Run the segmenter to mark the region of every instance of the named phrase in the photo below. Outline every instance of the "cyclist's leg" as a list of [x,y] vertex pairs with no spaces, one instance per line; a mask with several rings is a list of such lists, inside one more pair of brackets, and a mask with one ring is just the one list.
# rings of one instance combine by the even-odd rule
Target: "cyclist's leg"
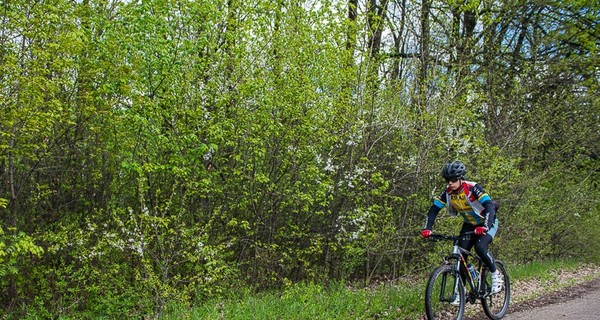
[[489,234],[483,235],[485,236],[480,236],[475,246],[475,250],[478,255],[491,273],[491,283],[488,283],[490,287],[490,293],[493,294],[500,292],[502,290],[504,281],[503,276],[496,266],[493,256],[489,253],[488,248],[489,244],[491,243],[493,238]]
[[496,218],[492,227],[487,234],[477,237],[475,244],[474,243],[476,253],[480,257],[482,261],[488,268],[491,272],[495,272],[496,268],[493,257],[489,252],[489,246],[493,239],[497,231],[498,227],[498,221]]
[[[457,242],[458,246],[468,251],[472,249],[475,244],[476,238],[472,237],[472,238],[465,240],[466,239],[461,239]],[[461,229],[460,234],[462,234],[466,232],[470,232],[474,231],[475,227],[475,226],[468,223],[463,223],[463,225]],[[461,278],[463,279],[463,283],[466,283],[466,279],[468,278],[468,275],[466,275],[464,269],[463,271],[461,267]],[[466,261],[468,262],[468,256],[464,255],[463,255]]]
[[493,239],[491,235],[485,233],[485,235],[477,237],[477,241],[475,244],[475,251],[482,261],[491,272],[496,272],[496,267],[494,263],[494,260],[492,256],[489,252],[488,248]]

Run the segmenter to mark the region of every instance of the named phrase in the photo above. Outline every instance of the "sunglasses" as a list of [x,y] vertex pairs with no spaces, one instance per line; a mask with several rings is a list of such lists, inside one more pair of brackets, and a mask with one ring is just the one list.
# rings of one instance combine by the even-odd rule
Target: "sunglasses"
[[458,181],[460,179],[458,178],[454,178],[450,179],[446,179],[446,182],[449,182],[454,183]]

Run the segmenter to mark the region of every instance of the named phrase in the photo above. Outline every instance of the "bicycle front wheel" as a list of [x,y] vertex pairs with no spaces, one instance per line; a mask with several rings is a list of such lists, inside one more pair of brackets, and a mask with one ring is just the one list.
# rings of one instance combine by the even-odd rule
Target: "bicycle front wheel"
[[481,301],[485,313],[490,319],[497,320],[502,318],[507,312],[510,300],[510,280],[505,266],[502,261],[496,260],[495,263],[497,270],[501,273],[504,283],[501,291],[490,295],[491,281],[491,273],[489,269],[485,269],[482,276],[483,288],[485,294]]
[[426,314],[429,320],[458,320],[462,319],[465,307],[465,294],[464,285],[460,277],[450,265],[442,265],[434,270],[430,277],[426,288],[425,299]]

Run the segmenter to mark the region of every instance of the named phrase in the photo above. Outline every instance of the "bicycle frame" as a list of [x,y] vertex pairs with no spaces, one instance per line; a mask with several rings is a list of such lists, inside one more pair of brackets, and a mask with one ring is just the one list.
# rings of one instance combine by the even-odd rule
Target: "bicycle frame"
[[[465,284],[465,289],[467,289],[466,285],[468,284],[469,288],[466,293],[467,293],[466,297],[472,304],[477,299],[485,298],[490,293],[486,292],[482,292],[482,275],[485,267],[480,258],[475,254],[458,246],[458,240],[465,238],[470,237],[472,233],[467,233],[462,235],[450,237],[445,236],[433,235],[434,239],[436,237],[453,240],[453,249],[450,255],[444,257],[444,263],[448,265],[452,265],[455,273],[459,275],[454,279],[463,279]],[[467,266],[467,259],[464,257],[468,257],[479,276],[474,280]],[[458,283],[456,280],[453,286],[455,293],[458,289]],[[464,273],[468,276],[463,278]],[[445,288],[445,279],[443,285]]]
[[[459,260],[460,266],[455,266],[455,270],[459,272],[463,271],[462,274],[466,274],[466,283],[468,283],[470,290],[466,290],[469,292],[474,292],[477,294],[474,296],[469,293],[468,297],[471,302],[474,303],[476,298],[481,298],[488,294],[481,291],[482,285],[482,277],[484,266],[480,258],[476,255],[471,252],[464,249],[455,244],[453,248],[453,252],[452,256]],[[471,262],[477,273],[477,279],[474,279],[471,273],[468,269],[467,265],[467,261]],[[464,257],[469,257],[468,260]]]

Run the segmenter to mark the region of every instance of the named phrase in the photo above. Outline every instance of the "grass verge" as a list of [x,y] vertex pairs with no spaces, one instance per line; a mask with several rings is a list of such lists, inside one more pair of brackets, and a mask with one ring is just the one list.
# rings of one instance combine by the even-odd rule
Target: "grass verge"
[[[424,311],[423,293],[427,278],[414,281],[400,281],[382,284],[372,288],[357,289],[342,285],[338,285],[326,288],[318,284],[297,284],[282,292],[266,293],[258,295],[246,295],[242,298],[219,301],[211,301],[192,309],[174,308],[164,319],[241,319],[271,319],[275,320],[298,319],[422,319]],[[580,263],[573,261],[548,261],[508,266],[512,285],[511,303],[534,299],[544,292],[556,290],[600,277],[600,266]]]

